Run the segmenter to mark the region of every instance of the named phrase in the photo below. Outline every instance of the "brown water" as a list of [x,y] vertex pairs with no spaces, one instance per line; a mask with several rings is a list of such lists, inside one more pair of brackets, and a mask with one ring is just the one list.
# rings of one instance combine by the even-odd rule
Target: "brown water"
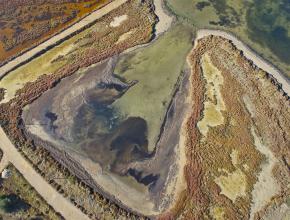
[[[158,212],[169,206],[174,192],[167,192],[167,186],[171,186],[171,182],[176,180],[175,176],[178,172],[178,152],[179,134],[184,115],[187,107],[184,103],[188,86],[189,71],[182,71],[184,59],[190,47],[190,33],[186,28],[178,27],[160,41],[140,51],[146,59],[140,59],[133,65],[128,66],[125,72],[129,69],[133,71],[131,75],[123,74],[120,68],[114,68],[118,62],[131,61],[130,56],[123,55],[120,59],[115,57],[79,71],[73,75],[64,79],[52,89],[46,92],[24,110],[23,117],[28,134],[36,143],[46,147],[49,151],[54,151],[57,158],[62,161],[78,175],[82,178],[90,178],[86,175],[91,175],[101,187],[105,194],[111,194],[112,187],[118,190],[112,196],[119,199],[120,194],[128,197],[121,201],[130,208],[134,206],[134,211],[152,213]],[[149,136],[150,128],[148,118],[158,126],[153,132],[157,139],[149,151]],[[170,47],[163,55],[162,63],[158,63],[152,54],[156,53],[160,54],[159,46],[164,44]],[[186,41],[183,45],[176,46],[177,35],[181,30]],[[147,106],[137,106],[137,99],[142,100],[146,99]],[[170,48],[179,52],[181,56],[177,61]],[[131,93],[137,89],[146,88],[146,93]],[[169,63],[175,68],[163,69],[163,63]],[[131,112],[123,109],[131,109],[129,105],[136,105]],[[118,105],[115,103],[125,98],[127,100]],[[152,64],[149,69],[142,66],[148,66],[148,62]],[[132,196],[136,201],[129,203]],[[139,210],[138,204],[145,204]],[[138,114],[138,109],[142,109],[142,114]],[[97,173],[101,167],[102,173]],[[114,75],[116,70],[119,75]],[[157,76],[160,81],[155,81]],[[75,160],[72,165],[70,160]],[[156,92],[156,86],[160,89]],[[69,155],[69,162],[66,155]],[[59,149],[56,153],[54,149]]]

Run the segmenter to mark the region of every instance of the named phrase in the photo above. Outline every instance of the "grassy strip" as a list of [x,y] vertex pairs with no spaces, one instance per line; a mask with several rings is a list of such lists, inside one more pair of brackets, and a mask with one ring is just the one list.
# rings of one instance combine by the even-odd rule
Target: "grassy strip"
[[12,175],[7,179],[2,179],[1,181],[0,196],[16,195],[27,204],[22,204],[23,208],[19,207],[19,210],[15,210],[18,208],[14,206],[15,212],[7,213],[2,213],[3,217],[12,217],[22,219],[28,219],[37,217],[41,217],[47,219],[54,220],[58,220],[63,219],[60,214],[55,212],[53,208],[47,204],[45,200],[36,192],[13,165],[9,165],[7,168],[10,170]]

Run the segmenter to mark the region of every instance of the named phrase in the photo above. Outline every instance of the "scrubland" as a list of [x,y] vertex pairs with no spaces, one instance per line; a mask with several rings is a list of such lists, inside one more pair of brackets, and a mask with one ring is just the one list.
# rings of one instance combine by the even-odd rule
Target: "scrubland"
[[65,1],[61,0],[37,1],[28,0],[24,1],[15,0],[9,1],[5,0],[0,2],[0,64],[12,58],[18,54],[36,45],[82,18],[93,11],[105,5],[111,1],[109,0],[87,1],[83,0],[75,2],[71,0]]
[[277,211],[282,207],[287,207],[280,215],[287,215],[289,208],[286,201],[289,196],[288,186],[290,181],[288,170],[289,164],[289,137],[289,98],[270,75],[255,66],[243,56],[242,52],[237,50],[228,40],[220,37],[209,36],[200,40],[189,56],[189,61],[192,67],[191,86],[191,95],[193,112],[187,123],[187,164],[184,171],[187,183],[187,189],[180,197],[180,204],[164,215],[160,219],[176,218],[187,219],[258,219],[265,214],[277,216]]
[[[67,197],[80,209],[94,219],[111,219],[118,215],[120,219],[128,217],[134,219],[134,214],[131,214],[93,190],[78,179],[52,157],[52,155],[41,146],[35,146],[32,140],[26,137],[24,131],[21,120],[21,112],[24,107],[36,99],[44,92],[50,88],[55,86],[61,79],[74,73],[80,68],[84,68],[107,58],[118,54],[127,49],[140,44],[146,43],[151,39],[153,31],[153,27],[156,21],[155,15],[153,14],[151,1],[140,3],[139,1],[131,0],[126,3],[102,18],[94,25],[48,52],[37,58],[31,62],[12,72],[1,80],[1,87],[4,88],[5,96],[0,107],[0,116],[3,128],[9,137],[25,158],[32,163],[37,171],[62,194]],[[122,22],[119,26],[111,27],[109,25],[115,18],[124,14],[128,15],[128,19]],[[118,42],[119,37],[130,30],[134,33],[124,41]]]
[[19,172],[13,165],[8,165],[7,169],[11,172],[11,176],[6,179],[1,179],[0,197],[4,198],[9,197],[11,202],[9,206],[4,209],[7,210],[3,213],[0,213],[4,219],[22,219],[43,218],[53,220],[58,220],[63,219],[60,214],[56,213],[46,202],[29,184]]

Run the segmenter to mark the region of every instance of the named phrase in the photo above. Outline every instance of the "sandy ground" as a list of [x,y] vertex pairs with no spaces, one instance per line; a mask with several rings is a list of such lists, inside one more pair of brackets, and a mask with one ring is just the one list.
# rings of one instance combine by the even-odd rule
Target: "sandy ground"
[[206,137],[208,131],[210,127],[214,127],[220,125],[224,123],[224,118],[222,112],[226,110],[224,102],[221,93],[220,89],[223,84],[223,77],[220,71],[212,64],[208,55],[206,54],[202,59],[202,66],[204,77],[207,81],[206,86],[206,95],[210,99],[204,102],[204,116],[201,121],[199,121],[197,125],[201,133]]
[[240,50],[243,51],[243,55],[248,59],[252,61],[258,67],[262,69],[273,76],[282,86],[282,88],[289,96],[290,92],[290,85],[289,81],[281,72],[258,55],[245,44],[234,36],[233,35],[223,31],[218,30],[202,29],[197,31],[197,35],[195,41],[195,45],[197,44],[197,40],[210,35],[220,36],[229,40]]
[[7,157],[6,154],[3,153],[3,156],[0,162],[0,173],[8,166],[9,162]]
[[128,19],[128,16],[126,15],[123,15],[115,17],[114,18],[113,20],[110,24],[111,27],[116,27],[120,26],[122,22]]
[[171,25],[172,21],[173,21],[173,17],[169,16],[165,11],[163,8],[163,0],[154,0],[155,10],[155,12],[157,16],[159,19],[159,21],[156,26],[156,33],[155,31],[156,36],[157,36],[163,33],[167,30],[168,30]]
[[6,64],[4,66],[0,67],[0,78],[2,78],[6,73],[24,63],[31,58],[35,56],[50,47],[57,44],[58,42],[67,37],[75,33],[79,30],[90,24],[96,20],[107,14],[121,5],[128,1],[129,0],[114,0],[114,1],[110,3],[102,8],[92,13],[62,32],[54,36],[36,47],[19,56]]
[[[181,127],[179,134],[179,141],[178,145],[176,148],[177,152],[178,150],[176,161],[177,167],[176,181],[172,182],[172,184],[168,186],[166,193],[169,196],[173,194],[173,197],[171,205],[168,209],[173,208],[179,200],[180,195],[184,189],[185,191],[187,186],[185,177],[184,172],[184,168],[186,164],[187,160],[186,154],[187,134],[187,123],[189,119],[193,112],[193,108],[190,108],[190,104],[192,99],[192,93],[189,93],[185,99],[185,104],[188,106],[185,111],[185,116],[183,119]],[[190,66],[190,62],[189,57],[188,55],[186,61],[189,68],[190,69],[186,70],[192,72],[192,68]],[[192,91],[191,84],[190,82],[189,85],[188,91]],[[189,75],[189,80],[187,81],[191,82],[192,80],[191,78],[192,74]]]
[[250,216],[250,220],[254,219],[254,215],[264,207],[271,199],[274,196],[279,192],[280,188],[272,173],[272,171],[275,165],[278,161],[275,157],[270,149],[262,143],[260,139],[255,132],[254,128],[252,128],[251,131],[254,138],[255,144],[255,145],[260,152],[266,156],[267,160],[267,162],[262,164],[261,168],[261,172],[259,173],[258,180],[254,186],[254,188],[252,192],[252,196],[253,200],[252,203]]
[[158,18],[158,22],[155,27],[155,36],[153,40],[148,43],[140,45],[135,46],[131,48],[129,48],[122,53],[123,54],[129,53],[138,49],[144,47],[151,45],[154,41],[158,39],[158,35],[159,36],[165,32],[170,28],[173,21],[173,17],[169,16],[165,11],[163,4],[164,4],[163,1],[165,0],[154,0],[155,12],[155,13]]
[[132,30],[130,31],[125,33],[120,36],[118,40],[115,44],[121,43],[122,42],[126,40],[132,35],[134,31]]
[[39,175],[33,168],[30,163],[23,158],[21,154],[17,151],[15,147],[10,141],[4,132],[2,128],[0,128],[0,147],[3,151],[3,155],[6,155],[8,161],[12,163],[37,192],[47,201],[47,203],[53,207],[55,211],[60,213],[65,219],[74,220],[89,220],[89,218],[84,214],[69,201],[60,194]]
[[121,206],[125,205],[126,208],[137,213],[144,214],[148,216],[153,216],[158,214],[158,212],[154,211],[154,204],[149,196],[148,188],[144,186],[143,188],[140,184],[135,188],[133,184],[128,185],[120,176],[109,173],[105,171],[99,166],[95,163],[88,159],[75,154],[74,159],[80,164],[90,173],[92,178],[95,180],[101,190],[106,193],[108,198],[113,201],[117,202]]

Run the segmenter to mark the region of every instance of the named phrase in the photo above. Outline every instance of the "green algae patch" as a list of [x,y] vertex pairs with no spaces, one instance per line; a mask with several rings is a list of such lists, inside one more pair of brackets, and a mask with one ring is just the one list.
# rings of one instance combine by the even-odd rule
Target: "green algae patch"
[[119,99],[112,105],[121,112],[119,114],[129,117],[140,117],[146,120],[148,127],[148,134],[149,150],[153,150],[156,141],[169,103],[173,94],[175,85],[181,73],[184,68],[186,57],[192,46],[192,34],[189,28],[179,25],[177,25],[170,30],[153,44],[144,49],[136,51],[130,54],[123,56],[118,63],[115,70],[116,74],[130,82],[136,79],[137,83],[131,88]]
[[169,11],[176,15],[178,19],[193,26],[195,30],[202,29],[217,29],[229,32],[235,35],[264,58],[280,69],[288,77],[290,77],[290,60],[289,56],[290,44],[290,15],[289,17],[290,5],[288,0],[279,0],[275,1],[267,0],[255,0],[251,1],[231,0],[166,0],[165,3]]
[[198,123],[198,127],[201,133],[206,136],[208,131],[210,127],[214,127],[220,125],[224,123],[224,118],[222,113],[225,109],[225,106],[220,89],[223,84],[223,77],[221,73],[210,61],[210,57],[206,54],[202,60],[202,67],[205,79],[207,81],[206,88],[206,95],[207,99],[204,103],[204,116],[202,120]]

